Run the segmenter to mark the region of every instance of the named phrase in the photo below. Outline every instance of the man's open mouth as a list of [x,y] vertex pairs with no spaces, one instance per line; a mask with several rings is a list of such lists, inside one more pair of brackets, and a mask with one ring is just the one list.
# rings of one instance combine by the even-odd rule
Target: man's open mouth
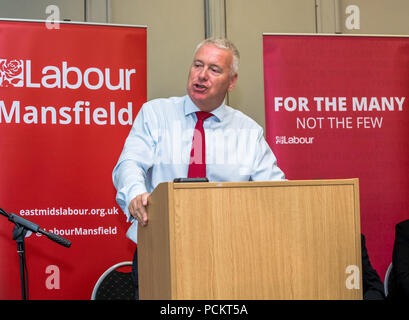
[[196,91],[198,91],[202,92],[206,90],[207,88],[206,86],[199,84],[194,84],[194,87]]

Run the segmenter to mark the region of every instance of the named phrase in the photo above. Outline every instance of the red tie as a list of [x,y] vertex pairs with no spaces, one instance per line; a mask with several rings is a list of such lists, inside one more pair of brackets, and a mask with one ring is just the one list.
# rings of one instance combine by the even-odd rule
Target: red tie
[[206,164],[205,157],[206,153],[205,142],[205,135],[203,125],[203,121],[208,118],[212,116],[212,114],[207,112],[200,111],[196,113],[197,117],[197,121],[194,132],[192,143],[188,173],[188,178],[201,177],[206,177]]

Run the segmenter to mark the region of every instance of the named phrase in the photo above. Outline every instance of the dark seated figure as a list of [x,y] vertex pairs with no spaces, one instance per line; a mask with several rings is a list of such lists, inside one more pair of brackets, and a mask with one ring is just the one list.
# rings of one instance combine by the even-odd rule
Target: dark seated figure
[[384,287],[382,281],[379,276],[375,269],[372,267],[366,247],[365,237],[361,233],[361,241],[362,263],[362,270],[363,292],[363,300],[384,300],[385,298]]
[[389,281],[388,288],[389,293],[388,295],[388,299],[395,300],[409,300],[409,219],[401,222],[396,225],[395,230],[395,239],[392,258],[392,268]]

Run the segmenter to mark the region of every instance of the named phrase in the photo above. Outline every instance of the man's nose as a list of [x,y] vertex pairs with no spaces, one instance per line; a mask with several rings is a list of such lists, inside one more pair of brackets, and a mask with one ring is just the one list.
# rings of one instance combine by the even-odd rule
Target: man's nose
[[201,69],[199,73],[199,79],[205,81],[208,79],[208,69],[205,67]]

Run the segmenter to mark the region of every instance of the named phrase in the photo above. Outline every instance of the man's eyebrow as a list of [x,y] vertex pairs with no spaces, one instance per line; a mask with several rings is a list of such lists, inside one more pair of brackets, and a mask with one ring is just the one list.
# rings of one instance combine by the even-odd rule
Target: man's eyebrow
[[215,67],[220,70],[224,70],[223,69],[220,65],[215,64],[211,64],[210,67],[212,67],[210,68]]
[[[208,67],[211,68],[217,68],[217,70],[221,71],[225,70],[219,65],[217,64],[212,64]],[[205,62],[203,60],[199,59],[194,59],[192,64],[201,63],[199,64],[205,65]]]

